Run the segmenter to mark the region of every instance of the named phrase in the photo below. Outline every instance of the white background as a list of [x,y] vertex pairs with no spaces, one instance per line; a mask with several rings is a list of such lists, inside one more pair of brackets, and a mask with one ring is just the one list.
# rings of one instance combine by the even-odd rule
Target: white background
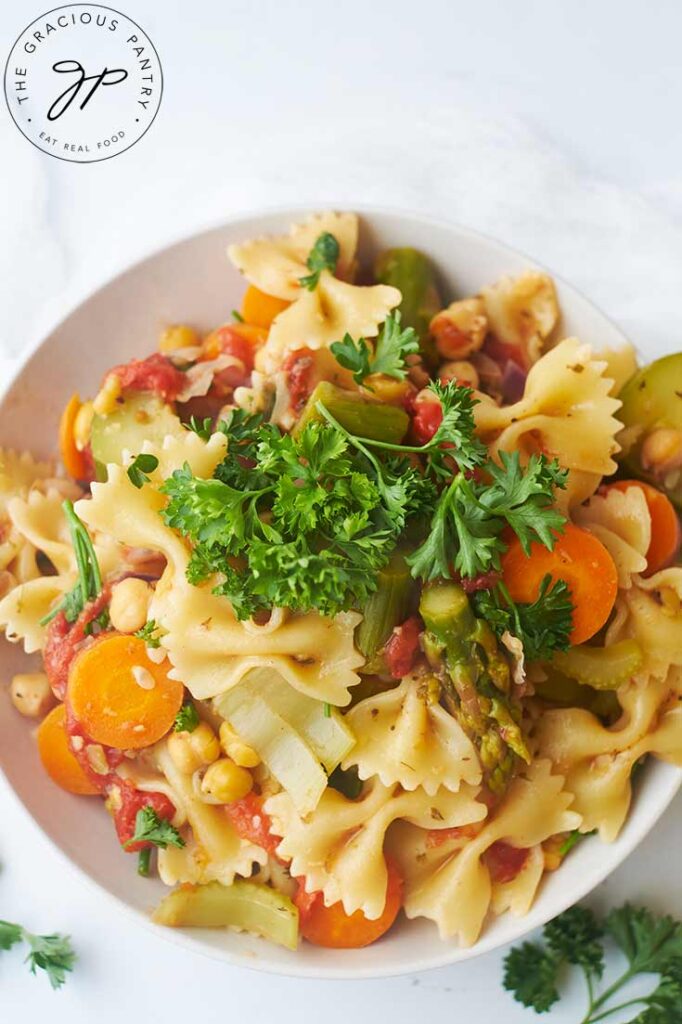
[[[679,348],[682,331],[682,163],[680,43],[682,8],[675,0],[469,0],[268,2],[224,0],[118,0],[155,42],[165,73],[165,93],[156,122],[142,142],[114,160],[92,165],[67,164],[38,153],[17,131],[4,108],[0,112],[0,347],[4,359],[16,356],[88,290],[134,259],[168,240],[241,210],[280,203],[397,205],[461,221],[527,251],[582,288],[637,341],[654,341],[662,352]],[[381,982],[321,983],[274,979],[226,967],[154,940],[71,874],[0,780],[0,917],[22,921],[34,929],[70,931],[79,952],[78,969],[60,994],[26,973],[14,952],[0,958],[0,1018],[4,1021],[49,1019],[54,1022],[160,1020],[318,1022],[452,1020],[464,1013],[478,1024],[534,1020],[500,989],[501,954],[420,976]],[[679,797],[657,830],[593,898],[602,907],[629,898],[682,915],[679,867],[682,801]],[[16,2],[1,5],[0,44],[2,63],[18,33],[50,4]],[[582,993],[577,984],[548,1021],[568,1024],[581,1019]]]

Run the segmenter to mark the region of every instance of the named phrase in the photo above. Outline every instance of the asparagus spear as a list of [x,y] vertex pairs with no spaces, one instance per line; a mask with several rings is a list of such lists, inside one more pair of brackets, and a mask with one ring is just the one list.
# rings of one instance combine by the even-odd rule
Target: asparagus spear
[[420,613],[426,625],[425,650],[429,661],[440,677],[447,706],[477,745],[487,784],[493,792],[501,792],[511,777],[518,757],[529,763],[530,757],[519,725],[520,708],[513,700],[509,665],[487,623],[476,618],[468,598],[460,586],[449,583],[427,588],[423,591],[420,604]]
[[378,653],[389,638],[394,627],[404,621],[408,613],[411,584],[411,575],[403,555],[396,551],[392,556],[389,562],[378,574],[378,586],[365,606],[363,619],[356,631],[355,642],[358,649],[366,658],[365,672],[375,672],[380,669],[376,662]]
[[344,390],[327,381],[321,381],[315,388],[305,405],[293,433],[297,436],[309,422],[324,421],[316,406],[319,401],[325,406],[340,425],[353,434],[374,440],[390,443],[400,443],[408,429],[409,417],[401,407],[371,401],[356,393]]
[[400,306],[403,327],[413,327],[420,339],[422,354],[427,363],[437,365],[438,357],[435,345],[429,334],[429,324],[432,318],[442,307],[442,302],[437,288],[433,266],[424,253],[410,247],[387,249],[376,260],[374,270],[376,280],[380,283],[391,285],[398,288],[402,295]]

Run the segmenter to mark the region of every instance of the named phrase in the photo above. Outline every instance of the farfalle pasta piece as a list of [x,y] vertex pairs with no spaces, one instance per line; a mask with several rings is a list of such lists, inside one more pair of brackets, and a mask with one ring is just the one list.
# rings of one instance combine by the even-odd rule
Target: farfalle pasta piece
[[173,792],[172,800],[190,826],[195,843],[184,853],[180,850],[177,856],[170,855],[159,859],[159,867],[162,878],[168,885],[177,882],[218,881],[225,885],[231,884],[236,875],[249,877],[254,864],[263,865],[268,862],[267,852],[260,847],[239,837],[221,807],[202,802],[195,794],[191,777],[179,771],[168,750],[166,741],[161,741],[154,750],[155,763],[167,780]]
[[436,702],[429,699],[425,681],[409,675],[396,688],[362,701],[352,708],[345,719],[355,735],[356,744],[344,762],[344,768],[356,764],[360,779],[366,780],[376,775],[386,787],[398,783],[406,790],[412,791],[420,787],[433,796],[442,785],[455,793],[462,784],[477,785],[481,780],[481,766],[474,746],[457,721]]
[[619,588],[630,589],[633,575],[645,572],[647,565],[646,556],[651,539],[651,518],[644,493],[640,487],[632,486],[624,492],[613,488],[604,495],[595,495],[584,505],[574,510],[573,519],[578,525],[588,529],[602,542],[609,552],[617,568]]
[[531,907],[545,870],[545,857],[542,843],[529,848],[527,858],[522,868],[514,878],[506,882],[494,880],[492,886],[491,910],[497,917],[507,912],[516,917],[522,917],[527,914]]
[[43,480],[54,475],[54,467],[50,461],[38,461],[28,452],[19,452],[9,449],[0,449],[0,511],[4,511],[9,499],[16,496],[25,496],[36,481]]
[[306,348],[313,351],[330,347],[333,342],[341,340],[347,332],[355,339],[375,337],[390,311],[401,302],[401,294],[398,289],[388,285],[356,286],[340,280],[327,271],[320,273],[319,282],[313,291],[303,290],[295,303],[278,315],[273,323],[266,344],[256,353],[256,367],[260,372],[273,373],[279,369],[286,354],[290,351]]
[[462,826],[483,819],[487,808],[475,799],[476,789],[463,788],[456,794],[443,789],[432,797],[420,790],[408,793],[398,786],[386,787],[374,779],[357,801],[349,800],[331,788],[325,791],[315,811],[305,820],[297,813],[289,796],[283,793],[271,797],[264,806],[272,821],[272,832],[283,837],[278,847],[279,856],[291,859],[291,875],[305,877],[306,892],[322,891],[326,906],[341,901],[347,914],[360,909],[370,919],[377,919],[384,909],[388,874],[383,851],[386,832],[393,821],[403,819],[423,828],[440,829]]
[[672,666],[682,666],[682,567],[670,567],[659,571],[650,577],[634,576],[630,589],[620,592],[616,604],[616,611],[606,633],[606,645],[628,638],[635,639],[642,649],[644,657],[643,670],[660,679],[665,678]]
[[543,344],[555,327],[559,318],[559,310],[554,283],[548,275],[534,271],[528,271],[515,278],[504,277],[495,284],[481,289],[489,328],[497,339],[505,344],[520,349],[529,365],[536,362],[540,356]]
[[0,629],[4,631],[7,640],[13,643],[23,642],[25,653],[33,653],[44,648],[46,637],[47,626],[41,624],[41,620],[48,614],[55,603],[75,581],[75,577],[61,576],[46,576],[30,580],[15,587],[0,602]]
[[522,399],[515,404],[499,407],[490,402],[480,402],[474,410],[478,432],[494,451],[544,452],[570,470],[593,475],[591,482],[596,486],[600,476],[612,474],[617,469],[613,456],[620,450],[615,438],[622,425],[614,416],[621,403],[610,395],[612,381],[604,375],[608,364],[592,358],[591,349],[573,337],[561,342],[541,358],[529,371]]
[[193,475],[206,479],[212,477],[217,466],[225,456],[227,449],[227,437],[219,432],[212,434],[206,442],[194,432],[187,430],[181,436],[167,435],[161,445],[145,441],[141,451],[154,455],[159,461],[159,465],[150,477],[157,482],[161,482],[171,476],[174,471],[188,464]]
[[[397,842],[390,850],[398,855],[405,883],[405,912],[408,918],[426,917],[436,922],[442,939],[457,936],[462,945],[472,945],[479,935],[493,898],[494,888],[483,854],[496,842],[502,840],[513,846],[526,849],[534,848],[552,835],[580,827],[581,818],[571,807],[573,796],[565,787],[563,776],[552,774],[551,762],[544,759],[535,761],[513,780],[502,802],[477,835],[467,841],[454,843],[454,850],[447,842],[432,849],[428,856],[417,857],[414,843],[410,850],[405,844],[401,854]],[[533,885],[540,877],[534,856],[535,869],[524,879],[529,888],[519,900],[520,905],[534,895]],[[423,838],[416,836],[415,841],[423,843]]]
[[228,246],[228,255],[233,263],[251,283],[267,294],[291,301],[297,300],[301,292],[300,279],[310,273],[306,261],[318,237],[324,233],[332,233],[339,245],[340,254],[336,269],[338,276],[347,277],[352,269],[358,238],[358,216],[347,212],[341,213],[327,212],[311,217],[303,223],[292,225],[288,235],[261,238]]
[[[660,709],[671,689],[670,683],[644,676],[638,678],[618,692],[623,711],[622,717],[613,727],[604,726],[591,712],[578,708],[552,709],[545,712],[536,725],[536,739],[540,754],[549,757],[566,777],[566,786],[575,796],[574,808],[582,816],[582,831],[598,830],[603,841],[614,841],[627,815],[631,797],[630,776],[634,763],[646,752],[655,753],[655,739]],[[678,737],[677,759],[682,763],[682,732]],[[675,760],[669,751],[666,759]]]

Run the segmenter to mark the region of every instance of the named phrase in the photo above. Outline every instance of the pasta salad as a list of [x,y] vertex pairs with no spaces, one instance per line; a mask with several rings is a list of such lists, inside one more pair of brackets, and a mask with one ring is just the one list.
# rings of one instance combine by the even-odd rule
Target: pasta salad
[[153,915],[164,926],[239,928],[295,950],[301,940],[333,948],[365,947],[387,933],[400,914],[432,920],[444,940],[473,945],[493,915],[527,913],[547,871],[555,871],[583,836],[611,843],[629,814],[632,775],[650,755],[682,766],[682,568],[679,561],[682,490],[682,354],[639,368],[631,348],[603,352],[562,333],[557,293],[552,278],[535,270],[491,284],[475,296],[443,296],[429,255],[408,247],[381,252],[370,267],[357,259],[359,219],[351,213],[321,213],[277,236],[231,245],[228,255],[247,281],[240,311],[206,335],[186,323],[166,327],[153,354],[109,369],[92,400],[69,399],[58,437],[63,469],[10,450],[0,451],[0,623],[6,638],[42,660],[11,680],[10,698],[20,713],[39,722],[36,747],[45,772],[67,793],[103,799],[123,854],[135,854],[140,875],[157,873],[170,890]]

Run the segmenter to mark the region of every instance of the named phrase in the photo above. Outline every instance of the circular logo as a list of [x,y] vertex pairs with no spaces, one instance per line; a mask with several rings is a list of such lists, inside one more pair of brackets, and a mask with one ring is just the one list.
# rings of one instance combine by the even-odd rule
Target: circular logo
[[44,152],[63,160],[84,163],[100,161],[122,153],[136,143],[151,126],[161,102],[163,81],[159,57],[150,39],[140,27],[124,14],[103,5],[84,3],[58,7],[37,18],[22,32],[10,52],[5,69],[4,88],[10,113],[18,128],[31,143]]

